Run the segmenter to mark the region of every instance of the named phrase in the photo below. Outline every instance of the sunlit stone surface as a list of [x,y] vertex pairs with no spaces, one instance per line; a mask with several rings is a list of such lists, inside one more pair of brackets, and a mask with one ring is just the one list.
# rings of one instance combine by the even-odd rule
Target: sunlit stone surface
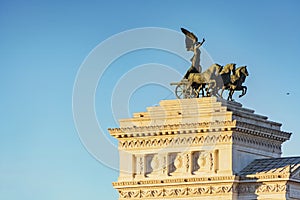
[[119,199],[154,199],[158,200],[167,199],[195,200],[214,199],[241,199],[245,200],[256,199],[300,199],[300,157],[281,158],[281,144],[290,138],[291,134],[280,130],[281,124],[270,120],[265,116],[255,114],[253,110],[242,107],[240,103],[224,101],[213,97],[170,100],[164,100],[160,102],[159,106],[149,107],[146,112],[134,113],[133,118],[120,120],[120,128],[109,129],[110,134],[119,141],[120,173],[118,181],[113,183],[120,195]]

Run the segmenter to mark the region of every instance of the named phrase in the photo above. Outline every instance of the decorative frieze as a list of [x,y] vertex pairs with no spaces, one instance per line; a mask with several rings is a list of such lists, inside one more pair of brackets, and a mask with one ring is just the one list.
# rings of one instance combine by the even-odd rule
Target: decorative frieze
[[202,195],[210,195],[229,194],[233,192],[233,185],[229,184],[231,185],[212,186],[214,185],[206,186],[198,186],[196,185],[183,187],[179,187],[173,186],[175,187],[155,188],[143,188],[139,190],[135,189],[129,190],[131,189],[119,189],[119,193],[121,198],[124,199],[136,199],[153,198],[164,197],[168,198],[172,197],[174,198],[199,196]]
[[289,186],[283,183],[267,184],[262,183],[248,184],[242,184],[240,185],[232,183],[230,184],[222,184],[206,185],[204,186],[197,184],[185,186],[171,186],[156,188],[158,187],[149,187],[138,189],[119,189],[119,193],[121,198],[126,199],[136,199],[164,197],[194,197],[204,195],[217,195],[237,193],[240,195],[253,194],[265,194],[270,193],[274,194],[278,193],[287,192]]
[[288,185],[285,183],[287,182],[279,183],[268,183],[260,182],[256,183],[238,184],[237,190],[239,194],[252,194],[257,193],[255,194],[264,193],[269,193],[286,192],[288,189]]
[[229,143],[233,141],[237,144],[243,144],[251,146],[251,147],[256,146],[265,150],[270,150],[278,152],[281,152],[281,142],[277,142],[270,140],[263,139],[259,137],[250,137],[246,135],[237,133],[232,136],[231,134],[225,135],[226,134],[214,135],[205,135],[207,136],[199,135],[188,135],[180,137],[169,138],[165,137],[152,138],[143,138],[131,140],[121,140],[119,143],[119,148],[124,149],[133,149],[137,148],[141,149],[146,148],[158,148],[172,146],[186,146],[186,145],[190,146],[202,144]]
[[152,137],[146,138],[142,138],[131,140],[120,140],[119,144],[119,148],[122,149],[136,149],[136,148],[140,149],[149,148],[151,147],[151,149],[160,148],[179,146],[189,146],[193,145],[195,146],[201,144],[208,144],[225,143],[229,143],[233,140],[231,135],[225,135],[221,134],[219,135],[190,135],[174,137],[158,137],[156,138]]

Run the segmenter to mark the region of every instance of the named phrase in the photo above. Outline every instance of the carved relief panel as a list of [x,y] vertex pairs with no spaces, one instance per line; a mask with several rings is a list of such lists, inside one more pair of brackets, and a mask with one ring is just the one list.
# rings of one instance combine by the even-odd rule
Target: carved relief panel
[[147,177],[156,176],[160,176],[166,174],[167,174],[167,159],[166,155],[162,154],[147,154],[149,155],[145,155],[146,163],[146,175]]
[[193,152],[192,158],[193,160],[193,174],[198,174],[205,173],[209,172],[210,174],[211,172],[216,173],[218,169],[218,151],[216,150],[212,151],[199,151]]
[[198,174],[207,173],[217,173],[218,167],[218,150],[208,151],[200,150],[202,151],[184,152],[176,152],[156,154],[135,155],[135,165],[134,174],[135,178],[144,178],[158,176],[190,176]]

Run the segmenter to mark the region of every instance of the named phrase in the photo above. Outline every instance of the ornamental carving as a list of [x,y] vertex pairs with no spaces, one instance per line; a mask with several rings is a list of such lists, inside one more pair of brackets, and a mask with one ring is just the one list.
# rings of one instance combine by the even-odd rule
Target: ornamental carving
[[159,197],[163,196],[163,189],[157,189],[155,190],[141,190],[140,196],[143,197]]
[[183,166],[183,159],[181,154],[178,154],[175,159],[174,162],[175,172],[180,172],[183,170],[181,170]]
[[152,169],[152,172],[157,172],[159,170],[160,166],[160,161],[158,155],[154,155],[151,161],[150,165]]
[[198,187],[194,186],[186,187],[167,187],[163,189],[153,188],[155,189],[149,189],[133,190],[133,191],[126,189],[120,189],[119,191],[120,197],[124,199],[137,198],[141,199],[145,198],[166,197],[185,197],[189,196],[206,195],[226,194],[234,192],[233,191],[233,185],[224,185],[220,186],[206,186]]
[[165,189],[164,194],[164,196],[170,197],[179,196],[183,196],[188,195],[188,188],[174,188],[168,189],[169,188]]
[[119,190],[119,194],[121,198],[135,198],[140,197],[140,190],[136,190],[126,191]]
[[142,139],[130,140],[120,141],[120,148],[127,149],[142,148],[146,148],[148,147],[155,148],[172,146],[177,145],[175,146],[192,145],[218,143],[224,143],[231,142],[232,136],[230,135],[221,135],[215,136],[217,135],[198,136],[194,135],[196,136],[181,137],[169,138],[162,138]]
[[239,193],[253,194],[256,193],[272,193],[283,192],[287,191],[288,187],[286,184],[277,184],[259,183],[251,183],[253,184],[248,183],[246,184],[240,184],[237,189]]
[[[214,151],[202,151],[198,152],[195,152],[193,153],[194,157],[194,163],[193,161],[194,166],[194,170],[193,174],[200,174],[204,172],[212,172],[216,170],[217,170],[217,166],[214,166],[214,164],[218,158],[215,154]],[[217,153],[217,150],[216,151]]]
[[162,137],[163,138],[158,138],[144,139],[144,138],[132,140],[125,140],[119,142],[119,147],[123,149],[146,148],[148,147],[155,148],[172,146],[177,145],[175,146],[191,145],[206,144],[225,143],[233,141],[240,144],[247,144],[251,146],[255,145],[256,146],[262,147],[266,150],[274,149],[277,153],[281,151],[281,143],[263,139],[259,137],[251,137],[237,133],[233,135],[235,136],[229,135],[209,135],[205,136],[201,135],[193,135],[170,138]]
[[236,145],[237,144],[247,145],[251,147],[256,146],[264,149],[265,150],[279,152],[281,152],[281,143],[264,139],[259,137],[249,137],[249,136],[237,133],[233,135],[233,141]]
[[283,192],[287,190],[287,186],[286,185],[272,184],[273,185],[269,184],[262,184],[264,185],[260,185],[257,189],[258,194],[259,193],[263,193],[278,192]]
[[157,154],[152,155],[151,153],[150,155],[146,155],[146,160],[148,160],[147,165],[146,163],[147,172],[146,170],[147,175],[145,176],[149,177],[154,175],[155,176],[160,175],[162,174],[162,170],[163,166],[162,167],[163,162],[161,156]]
[[120,189],[119,190],[120,197],[124,199],[136,198],[141,199],[145,198],[166,197],[182,197],[204,195],[216,195],[234,193],[244,194],[271,193],[276,193],[285,192],[288,190],[288,186],[284,184],[268,184],[252,183],[254,184],[247,183],[249,184],[244,184],[236,186],[232,184],[217,186],[209,185],[211,186],[195,186],[195,185],[183,187],[182,186],[174,187],[164,187],[164,189],[155,188],[151,189],[147,188],[141,188],[140,190]]

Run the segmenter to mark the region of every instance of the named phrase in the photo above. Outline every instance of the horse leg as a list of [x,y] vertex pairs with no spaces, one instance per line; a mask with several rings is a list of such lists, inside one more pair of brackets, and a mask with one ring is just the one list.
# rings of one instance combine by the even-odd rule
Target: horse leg
[[[205,84],[201,84],[201,92],[202,92],[202,97],[205,97],[205,91],[207,91],[205,86],[206,86]],[[205,90],[205,91],[204,90]]]
[[220,88],[217,88],[216,91],[216,97],[220,98],[220,92],[219,94]]
[[210,85],[211,91],[211,96],[215,96],[216,94],[217,84],[216,80],[213,80],[211,83],[211,87]]
[[216,97],[220,98],[220,92],[219,94],[220,88],[221,87],[215,87],[214,92]]
[[239,95],[239,99],[240,98],[245,95],[247,91],[247,87],[246,86],[242,86],[242,93],[243,94]]
[[239,99],[240,98],[245,95],[244,92],[244,88],[242,86],[242,93],[243,94],[239,95]]
[[200,93],[200,89],[202,91],[202,95],[203,97],[203,92],[202,85],[200,84],[196,91],[197,97],[198,99],[199,97]]
[[207,95],[205,96],[210,97],[212,96],[212,94],[208,89],[207,91]]
[[216,87],[215,92],[216,97],[220,98],[221,97],[219,92],[220,90],[220,88],[218,87]]
[[196,98],[200,97],[199,96],[199,89],[198,88],[196,89],[197,88],[193,89],[196,95]]
[[204,92],[204,88],[202,87],[201,86],[202,96],[203,98],[205,96]]
[[220,97],[223,99],[223,93],[225,89],[224,85],[222,88]]
[[199,98],[199,94],[198,90],[194,92],[196,92],[196,98]]
[[233,88],[232,90],[231,88],[228,96],[228,99],[226,100],[234,101],[232,97],[233,97],[234,92]]
[[217,97],[219,97],[218,90],[216,86],[213,90],[213,95]]
[[212,92],[213,92],[210,88],[209,84],[208,87],[204,90],[206,90],[206,97],[211,97],[212,96]]

